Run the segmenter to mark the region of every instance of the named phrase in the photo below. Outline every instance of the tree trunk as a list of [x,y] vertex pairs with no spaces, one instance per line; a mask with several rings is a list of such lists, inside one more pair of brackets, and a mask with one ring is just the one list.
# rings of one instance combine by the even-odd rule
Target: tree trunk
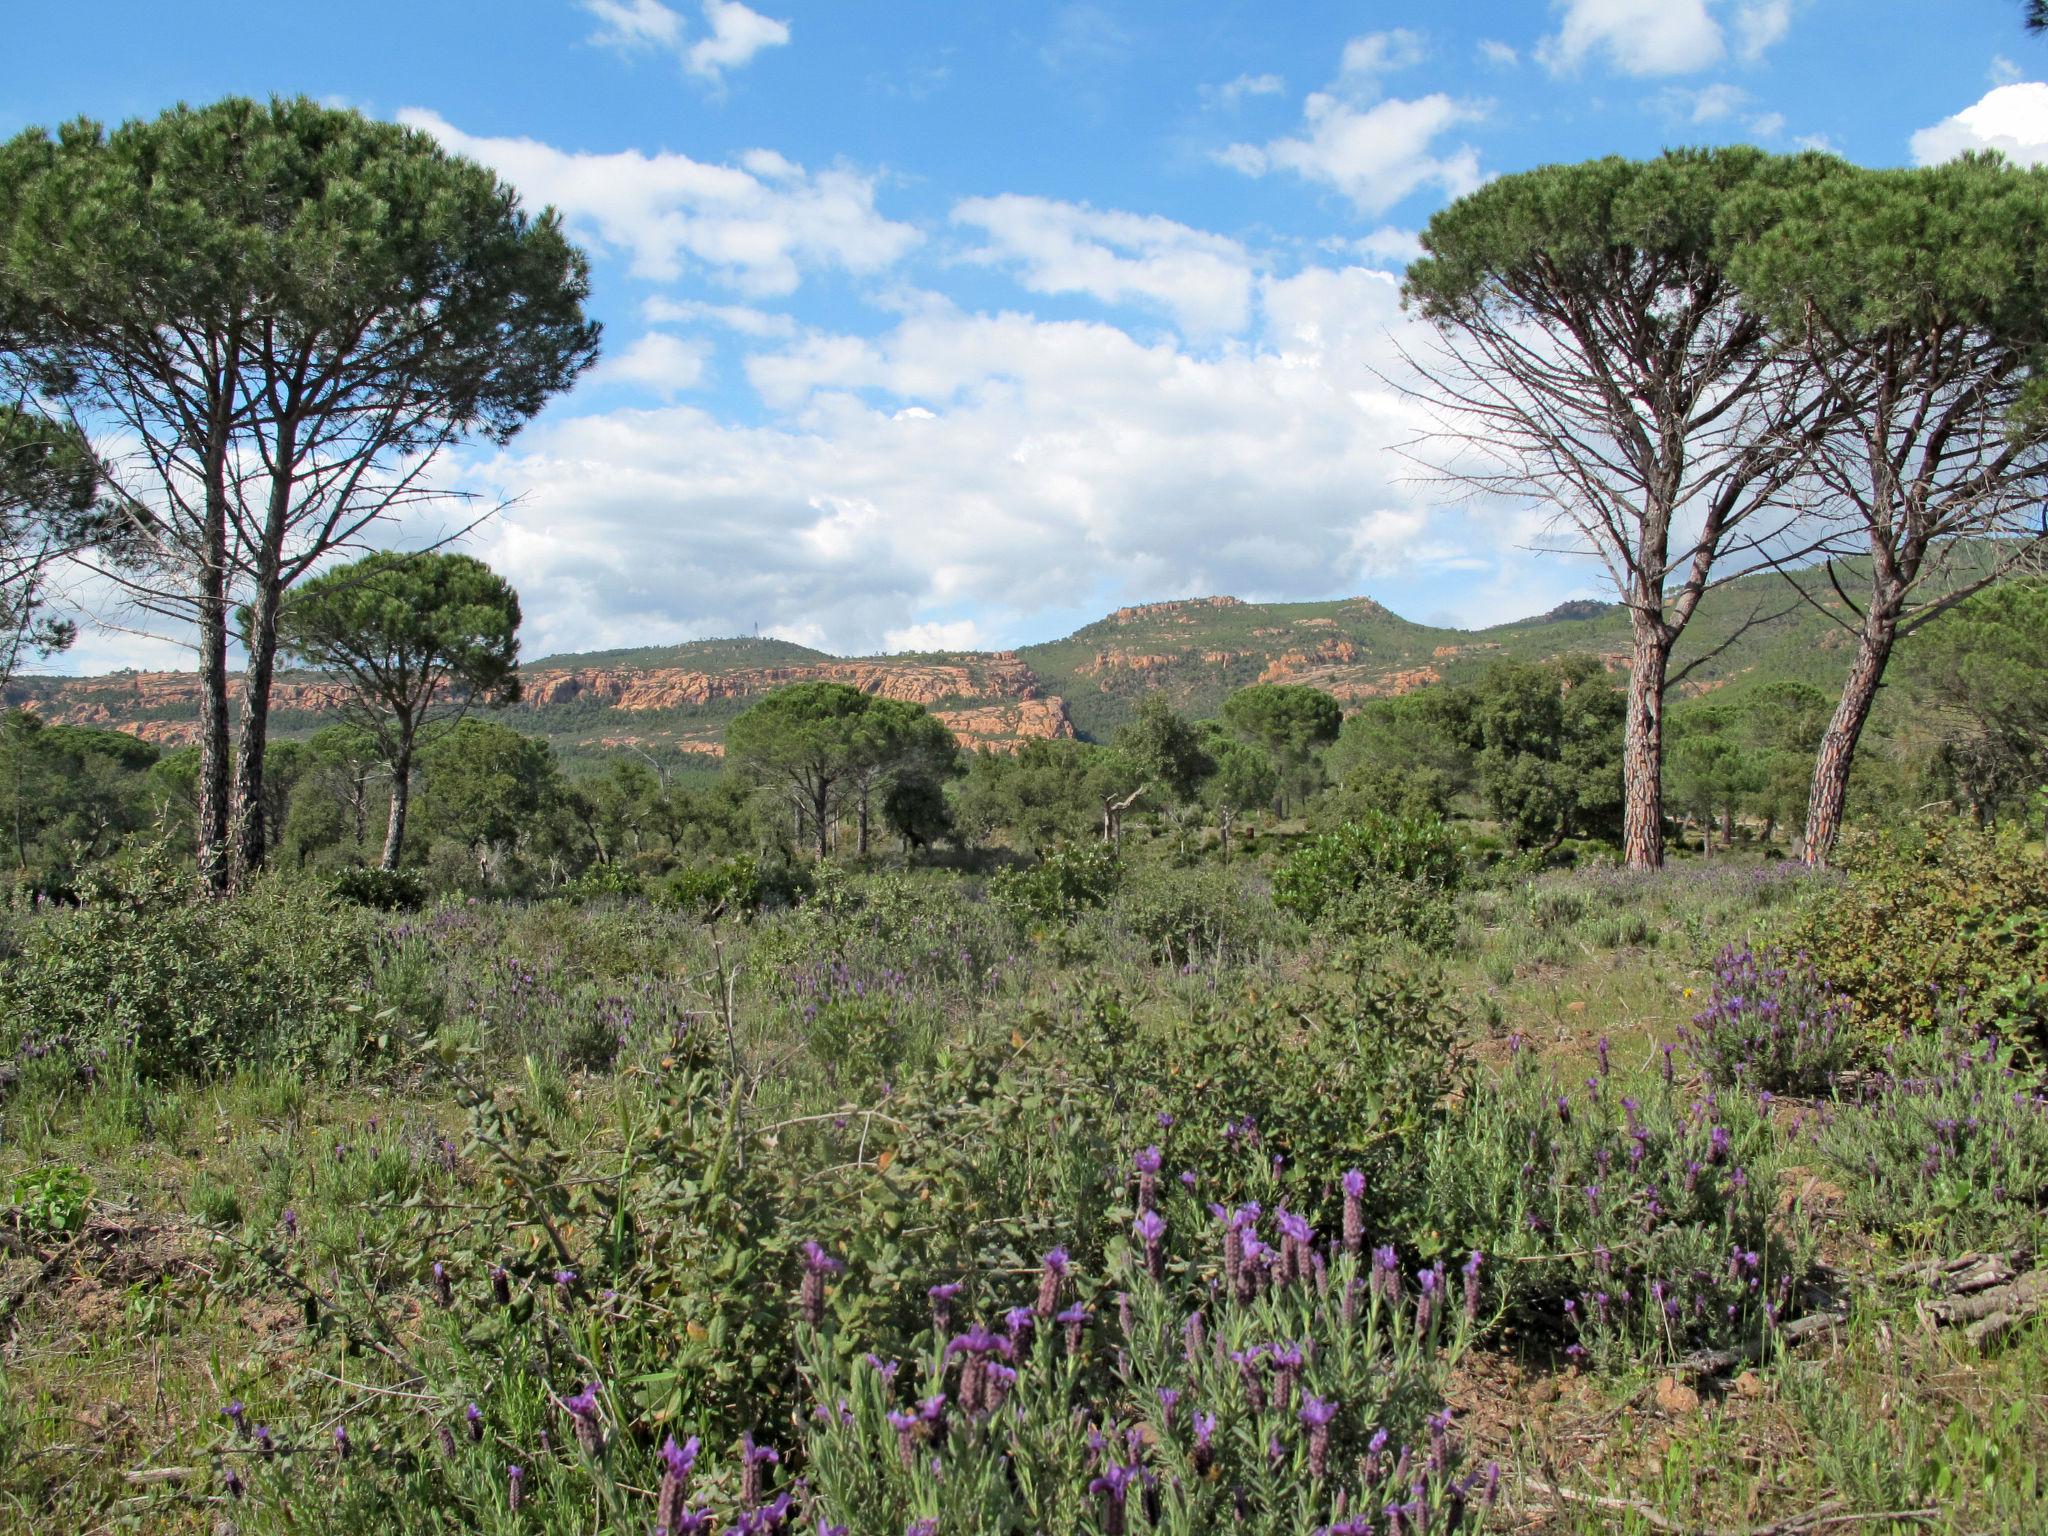
[[857,856],[865,858],[869,851],[870,815],[869,793],[864,789],[859,797],[857,811]]
[[1219,850],[1222,860],[1227,862],[1230,855],[1230,833],[1233,816],[1232,808],[1224,807],[1219,810]]
[[1663,862],[1663,824],[1661,784],[1662,712],[1671,641],[1663,622],[1639,611],[1634,614],[1633,654],[1627,694],[1623,750],[1624,802],[1623,849],[1628,868],[1660,869]]
[[200,759],[196,792],[196,859],[202,891],[214,895],[225,894],[228,887],[229,790],[231,754],[226,654],[228,617],[226,539],[225,434],[209,448],[207,492],[197,600]]
[[267,851],[267,830],[263,791],[268,714],[275,663],[275,620],[280,595],[274,579],[262,581],[254,603],[240,709],[240,726],[235,765],[231,820],[230,874],[232,887],[239,890],[264,867]]
[[391,767],[391,803],[386,835],[379,863],[380,870],[395,871],[399,866],[409,804],[410,782],[410,745],[399,751]]
[[1804,859],[1810,868],[1826,868],[1840,834],[1854,752],[1873,704],[1896,637],[1896,607],[1873,603],[1866,612],[1854,663],[1817,754],[1807,813]]
[[815,824],[816,855],[819,860],[828,859],[830,852],[829,833],[830,787],[828,782],[820,781],[813,793],[812,818]]

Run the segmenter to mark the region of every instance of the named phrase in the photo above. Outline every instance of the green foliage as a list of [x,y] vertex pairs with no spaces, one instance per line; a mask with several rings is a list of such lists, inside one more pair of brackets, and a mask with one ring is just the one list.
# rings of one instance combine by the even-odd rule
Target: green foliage
[[7,1217],[18,1232],[33,1239],[63,1238],[82,1232],[93,1193],[92,1181],[79,1169],[58,1164],[25,1171],[13,1180]]
[[692,866],[672,873],[660,888],[661,903],[700,919],[719,912],[750,915],[771,907],[794,905],[810,887],[802,872],[783,861],[764,862],[743,853],[711,863]]
[[281,1062],[311,1070],[344,1063],[359,1049],[362,1019],[358,991],[366,957],[368,931],[305,884],[277,878],[235,901],[193,901],[186,881],[153,861],[76,910],[54,914],[25,932],[19,960],[0,974],[0,1029],[21,1050],[58,1053],[88,1064],[103,1050],[130,1053],[138,1077],[156,1082],[187,1073],[217,1073],[251,1062]]
[[1176,710],[1162,693],[1150,693],[1140,701],[1131,721],[1118,730],[1113,746],[1133,785],[1141,785],[1177,803],[1191,800],[1213,767],[1198,730]]
[[1954,1007],[1967,1019],[2048,1045],[2048,866],[2014,829],[1977,831],[1959,822],[1944,822],[1844,843],[1841,880],[1821,887],[1785,927],[1785,946],[1810,957],[1817,971],[1845,994],[1851,1014],[1877,1040],[1932,1026]]
[[969,757],[967,773],[954,793],[954,819],[964,836],[975,842],[987,842],[997,830],[1007,829],[1023,850],[1040,854],[1062,842],[1087,837],[1100,821],[1102,802],[1110,794],[1111,767],[1106,749],[1080,741],[1034,740],[1024,742],[1014,754],[978,750]]
[[1932,701],[1945,728],[1936,755],[1936,774],[1980,821],[2015,813],[2025,819],[2030,797],[2039,797],[2048,777],[2048,581],[2010,581],[1975,596],[1924,629],[1904,650],[1904,669]]
[[1123,867],[1114,849],[1102,843],[1056,847],[1033,864],[999,871],[989,883],[989,901],[1021,927],[1067,924],[1083,911],[1104,905],[1122,881]]
[[1544,664],[1496,663],[1473,685],[1472,722],[1479,749],[1477,771],[1488,806],[1516,844],[1556,846],[1571,837],[1618,835],[1622,798],[1620,757],[1623,697],[1608,680],[1597,657],[1575,656]]
[[424,884],[416,872],[353,867],[342,870],[331,883],[330,891],[337,900],[381,911],[415,911],[425,900]]
[[1358,819],[1300,844],[1279,863],[1272,878],[1275,904],[1309,922],[1327,924],[1338,931],[1362,936],[1399,934],[1428,945],[1448,943],[1452,921],[1450,896],[1463,879],[1463,854],[1454,835],[1441,821],[1368,811]]
[[1224,702],[1222,716],[1225,726],[1240,737],[1264,749],[1277,778],[1274,788],[1294,800],[1304,799],[1320,785],[1318,754],[1337,741],[1343,717],[1336,699],[1321,690],[1299,685],[1257,684],[1231,694]]
[[1824,1120],[1818,1137],[1823,1155],[1847,1191],[1849,1207],[1860,1224],[1947,1253],[1975,1247],[2038,1243],[2048,1199],[2048,1097],[2039,1067],[2022,1068],[2011,1043],[1950,1020],[1935,1030],[1903,1037],[1885,1051],[1880,1071]]
[[1273,908],[1262,883],[1216,867],[1159,869],[1124,881],[1110,901],[1107,916],[1115,926],[1137,938],[1161,964],[1188,967],[1240,964],[1277,939],[1281,926],[1273,921]]
[[1443,816],[1473,781],[1476,770],[1471,692],[1464,688],[1440,685],[1393,697],[1367,700],[1346,722],[1325,763],[1342,791],[1333,810],[1340,820],[1367,808],[1408,817]]

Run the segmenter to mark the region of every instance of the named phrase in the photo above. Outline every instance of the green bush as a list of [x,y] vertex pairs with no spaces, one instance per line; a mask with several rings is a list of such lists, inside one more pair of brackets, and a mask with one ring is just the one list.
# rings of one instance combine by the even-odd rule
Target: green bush
[[1842,879],[1820,887],[1789,922],[1782,941],[1786,951],[1807,954],[1817,971],[1846,994],[1853,1017],[1882,1040],[1907,1029],[1932,1027],[1957,1006],[1970,1021],[2031,1038],[2037,1049],[2048,1045],[2048,865],[2014,828],[1982,832],[1954,821],[1844,844]]
[[793,905],[810,889],[810,882],[801,870],[783,862],[758,860],[745,854],[676,871],[661,887],[660,904],[699,918],[717,912],[746,916],[765,910]]
[[1115,850],[1106,844],[1064,845],[1045,855],[1034,865],[1000,871],[989,883],[989,901],[1021,928],[1069,923],[1081,912],[1105,905],[1121,883],[1123,871]]
[[379,911],[416,911],[425,901],[424,882],[418,874],[404,870],[388,870],[372,867],[351,867],[338,872],[329,889],[337,900]]
[[67,1053],[87,1062],[108,1051],[130,1051],[138,1078],[157,1081],[188,1072],[217,1073],[252,1062],[276,1062],[307,1069],[338,1065],[357,1054],[372,927],[364,914],[335,909],[325,892],[302,881],[270,876],[236,899],[197,899],[188,879],[151,860],[78,909],[50,914],[24,929],[20,959],[0,974],[0,1033],[25,1054]]
[[1281,861],[1273,876],[1274,901],[1283,910],[1346,934],[1367,937],[1396,934],[1432,948],[1448,947],[1456,931],[1452,896],[1463,880],[1464,858],[1456,838],[1443,821],[1368,811],[1355,820],[1300,845]]
[[1255,882],[1231,870],[1212,868],[1163,868],[1128,878],[1108,907],[1109,921],[1139,940],[1160,963],[1174,966],[1241,961],[1278,937],[1281,925],[1275,922],[1271,905]]

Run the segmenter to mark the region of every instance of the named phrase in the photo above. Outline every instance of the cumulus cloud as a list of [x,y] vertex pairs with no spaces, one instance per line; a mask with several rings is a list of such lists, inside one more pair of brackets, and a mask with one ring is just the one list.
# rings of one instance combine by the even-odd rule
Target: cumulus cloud
[[920,653],[974,650],[989,648],[980,624],[970,620],[929,621],[892,629],[884,633],[882,649],[886,652],[916,652]]
[[1496,39],[1481,39],[1475,47],[1482,62],[1496,68],[1515,68],[1519,63],[1519,53],[1513,46]]
[[1228,590],[1247,597],[1299,598],[1366,589],[1400,606],[1411,581],[1451,567],[1481,572],[1459,586],[1481,592],[1508,542],[1479,512],[1440,513],[1390,450],[1419,428],[1412,405],[1380,377],[1398,367],[1389,334],[1405,326],[1393,276],[1353,267],[1258,279],[1245,342],[1213,355],[1135,337],[1111,324],[967,312],[930,297],[877,337],[813,333],[751,360],[750,374],[770,412],[763,423],[737,424],[684,404],[541,421],[510,448],[465,460],[467,487],[520,502],[478,534],[479,551],[522,591],[535,654],[760,628],[843,652],[1007,640],[1079,605]]
[[722,79],[724,71],[744,66],[764,49],[788,45],[791,35],[789,24],[755,12],[737,0],[704,0],[703,13],[710,32],[690,46],[685,60],[691,72],[713,80]]
[[1351,248],[1368,259],[1382,263],[1403,266],[1423,255],[1423,249],[1418,231],[1392,226],[1382,226],[1351,243]]
[[1390,98],[1364,106],[1335,93],[1317,92],[1306,99],[1302,134],[1257,145],[1236,143],[1220,154],[1223,163],[1250,176],[1284,170],[1340,191],[1364,214],[1379,214],[1421,188],[1434,187],[1450,198],[1474,189],[1482,179],[1476,150],[1468,145],[1440,152],[1436,142],[1455,127],[1481,119],[1483,112],[1475,105],[1438,92],[1413,100]]
[[682,338],[666,332],[648,331],[620,352],[608,354],[592,371],[590,383],[634,385],[666,398],[695,388],[704,380],[710,348],[704,341]]
[[751,338],[782,338],[794,336],[798,328],[792,316],[743,305],[720,305],[697,300],[677,299],[665,296],[653,296],[642,305],[643,318],[652,323],[674,323],[715,325]]
[[1643,76],[1686,74],[1713,66],[1730,51],[1729,31],[1733,33],[1733,52],[1745,62],[1755,62],[1786,35],[1793,16],[1794,0],[1738,0],[1731,5],[1719,0],[1556,0],[1555,8],[1563,14],[1558,31],[1539,42],[1537,57],[1555,73],[1573,71],[1595,57],[1622,73]]
[[1184,332],[1203,336],[1241,330],[1248,317],[1252,277],[1250,258],[1238,242],[1159,217],[1104,210],[1032,196],[1007,195],[963,200],[952,211],[953,222],[980,230],[988,243],[970,254],[973,259],[1015,271],[1025,287],[1039,293],[1081,293],[1110,304],[1133,302],[1168,311]]
[[875,210],[873,179],[842,165],[811,172],[770,151],[755,152],[737,166],[705,163],[671,152],[588,153],[562,150],[533,139],[480,137],[464,133],[430,110],[406,109],[398,119],[433,136],[448,148],[491,166],[535,205],[552,203],[590,237],[627,254],[636,276],[672,282],[692,266],[753,294],[784,294],[796,289],[804,270],[834,269],[872,274],[892,265],[920,240],[914,227],[886,219]]
[[1995,150],[2020,165],[2033,166],[2048,163],[2048,83],[2025,82],[1997,86],[1975,103],[1942,122],[1912,134],[1910,147],[1915,163],[1924,166],[1943,162],[1971,150]]
[[1413,67],[1427,57],[1427,46],[1421,35],[1409,29],[1396,29],[1361,35],[1348,41],[1341,56],[1341,72],[1348,77],[1372,76]]
[[682,17],[659,0],[582,0],[582,8],[597,18],[600,26],[588,39],[592,44],[630,52],[643,49],[678,50],[684,38],[685,26]]

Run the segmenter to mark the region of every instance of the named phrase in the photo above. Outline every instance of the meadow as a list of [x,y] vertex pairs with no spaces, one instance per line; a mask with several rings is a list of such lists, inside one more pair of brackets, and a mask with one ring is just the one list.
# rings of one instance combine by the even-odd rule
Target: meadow
[[0,1184],[7,1192],[0,1518],[21,1529],[190,1531],[819,1532],[2027,1531],[2048,1525],[2048,1284],[2034,1267],[2047,1197],[2048,875],[2036,845],[1947,823],[1864,839],[1826,876],[1746,855],[1543,871],[1384,818],[1322,837],[1263,837],[1227,860],[1135,823],[1120,854],[1069,847],[1034,863],[823,864],[782,885],[735,866],[651,901],[601,892],[379,911],[284,874],[229,902],[191,903],[171,862],[142,859],[75,910],[15,913],[6,932]]

